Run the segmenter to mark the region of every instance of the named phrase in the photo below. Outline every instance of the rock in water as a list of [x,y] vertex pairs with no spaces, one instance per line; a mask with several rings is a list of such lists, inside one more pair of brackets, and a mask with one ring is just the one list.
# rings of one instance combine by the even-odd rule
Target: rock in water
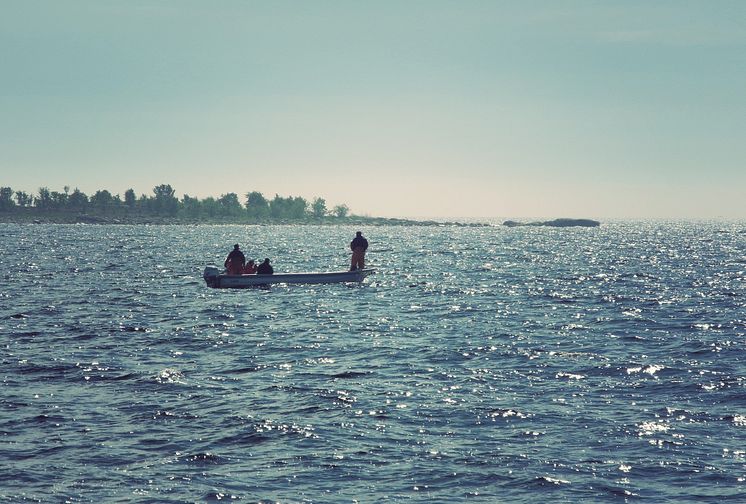
[[549,221],[537,221],[526,223],[519,222],[510,220],[503,222],[503,225],[509,227],[532,226],[566,227],[599,227],[601,222],[589,219],[580,219],[560,218]]

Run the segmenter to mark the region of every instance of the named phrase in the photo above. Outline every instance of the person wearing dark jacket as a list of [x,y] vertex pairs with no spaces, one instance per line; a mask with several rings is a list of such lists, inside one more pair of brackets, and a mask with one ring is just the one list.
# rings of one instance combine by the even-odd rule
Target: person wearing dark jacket
[[365,253],[368,247],[368,241],[363,237],[361,232],[358,231],[355,238],[351,241],[350,246],[352,253],[351,265],[350,272],[359,269],[364,269],[365,265]]
[[226,267],[228,274],[235,275],[242,275],[245,263],[245,257],[243,253],[239,249],[239,245],[235,244],[233,249],[228,255],[225,261],[224,266]]
[[269,258],[265,258],[263,262],[257,267],[257,274],[272,274],[274,273],[273,268],[270,264],[270,262]]

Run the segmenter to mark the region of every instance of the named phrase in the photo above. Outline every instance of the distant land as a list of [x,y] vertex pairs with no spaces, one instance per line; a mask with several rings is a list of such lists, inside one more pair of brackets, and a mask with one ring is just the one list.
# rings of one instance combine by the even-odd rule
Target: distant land
[[560,218],[548,221],[538,221],[523,223],[510,220],[503,222],[503,225],[509,227],[534,226],[565,227],[599,227],[601,222],[589,219],[580,219]]
[[469,223],[362,216],[351,214],[347,204],[336,205],[329,210],[324,199],[317,197],[310,202],[302,197],[282,197],[277,194],[270,200],[257,191],[246,193],[243,204],[236,193],[225,193],[218,198],[210,197],[201,199],[184,194],[180,200],[175,195],[175,191],[168,183],[153,187],[153,195],[136,195],[133,189],[126,190],[123,198],[104,189],[89,196],[76,188],[71,191],[69,185],[61,192],[42,187],[34,194],[14,190],[10,187],[0,187],[0,222],[12,223],[93,224],[296,224],[300,223],[317,224],[374,225],[439,225],[452,224],[464,226],[487,226],[487,223]]

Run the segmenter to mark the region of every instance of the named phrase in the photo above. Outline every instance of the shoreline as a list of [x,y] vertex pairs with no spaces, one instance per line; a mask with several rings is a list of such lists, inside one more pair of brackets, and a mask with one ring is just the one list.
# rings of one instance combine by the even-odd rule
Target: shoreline
[[80,224],[103,225],[292,225],[296,224],[315,225],[385,225],[408,226],[443,226],[488,227],[493,225],[486,222],[468,222],[421,220],[394,218],[352,216],[340,218],[336,217],[293,219],[271,219],[253,220],[243,217],[236,218],[226,217],[194,218],[175,216],[129,215],[95,215],[83,213],[53,212],[36,211],[32,209],[27,209],[23,211],[0,212],[0,224],[58,224],[63,225]]

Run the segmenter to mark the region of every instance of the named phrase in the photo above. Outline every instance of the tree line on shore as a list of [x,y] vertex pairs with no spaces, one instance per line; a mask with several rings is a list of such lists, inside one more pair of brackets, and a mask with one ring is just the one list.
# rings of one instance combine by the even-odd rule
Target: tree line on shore
[[273,199],[267,199],[261,192],[255,191],[246,193],[242,202],[236,193],[225,193],[218,198],[210,197],[201,199],[184,194],[180,200],[170,184],[162,184],[153,188],[153,195],[136,195],[133,189],[126,190],[123,198],[104,189],[89,196],[76,188],[71,192],[69,186],[64,187],[63,192],[51,191],[46,187],[40,187],[35,195],[22,191],[15,191],[10,187],[0,187],[0,212],[11,213],[31,212],[43,214],[56,213],[84,214],[116,218],[158,217],[163,218],[182,218],[192,220],[228,219],[250,221],[293,220],[332,217],[343,219],[349,216],[350,209],[345,203],[329,209],[324,198],[316,197],[311,202],[301,197],[283,197],[276,194]]

